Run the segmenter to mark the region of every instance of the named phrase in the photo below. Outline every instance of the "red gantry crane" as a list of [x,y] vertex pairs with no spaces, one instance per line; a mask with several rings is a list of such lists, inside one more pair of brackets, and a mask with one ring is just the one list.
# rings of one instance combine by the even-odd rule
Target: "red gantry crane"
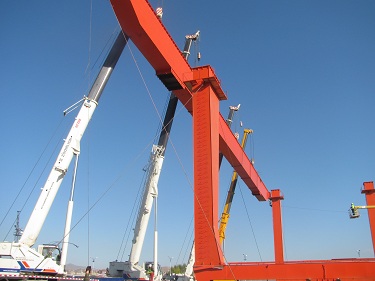
[[[375,259],[352,259],[285,262],[283,252],[281,213],[281,201],[283,197],[280,190],[268,190],[223,118],[219,111],[219,101],[227,98],[222,89],[219,80],[210,66],[191,68],[184,58],[173,40],[147,0],[111,0],[111,4],[122,29],[130,38],[156,71],[156,75],[162,82],[181,102],[192,115],[193,119],[194,167],[194,192],[195,262],[194,271],[197,281],[220,280],[266,280],[272,279],[281,280],[375,280]],[[260,201],[270,200],[272,205],[274,236],[275,262],[246,263],[242,262],[226,263],[219,243],[218,220],[218,187],[219,151],[223,154],[256,198]]]

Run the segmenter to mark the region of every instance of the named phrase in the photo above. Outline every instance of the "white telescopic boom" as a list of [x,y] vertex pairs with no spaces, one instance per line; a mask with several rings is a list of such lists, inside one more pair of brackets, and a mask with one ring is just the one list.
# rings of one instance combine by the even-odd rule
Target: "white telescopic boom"
[[29,247],[33,246],[38,236],[58,190],[67,171],[74,154],[79,154],[79,143],[97,105],[97,103],[86,99],[76,118],[74,123],[66,139],[54,165],[43,188],[40,196],[31,215],[23,234],[19,242],[29,246]]
[[[150,157],[148,171],[147,180],[141,205],[138,214],[136,225],[134,229],[134,235],[132,243],[132,246],[129,258],[129,262],[133,265],[138,264],[140,257],[148,224],[153,201],[153,197],[157,197],[158,187],[158,182],[162,167],[167,144],[169,137],[178,100],[176,96],[172,92],[165,115],[163,123],[163,127],[160,133],[158,145],[154,145]],[[183,55],[186,59],[188,59],[192,42],[198,39],[200,32],[198,31],[193,35],[187,35],[184,48]]]
[[160,146],[154,145],[151,153],[149,162],[150,166],[148,170],[147,181],[145,188],[144,193],[138,214],[138,217],[136,225],[134,229],[134,234],[133,243],[130,255],[129,260],[132,264],[137,264],[139,261],[142,248],[148,223],[150,216],[153,200],[153,198],[157,197],[158,192],[157,185],[161,170],[162,165],[164,158],[162,155],[164,150]]
[[114,44],[103,65],[103,66],[94,83],[87,98],[85,98],[84,102],[65,140],[61,150],[43,188],[39,198],[32,213],[21,238],[19,242],[29,246],[30,247],[35,244],[45,220],[59,188],[68,169],[74,154],[78,155],[80,151],[80,141],[95,110],[98,104],[99,99],[110,76],[126,44],[128,37],[124,35],[120,32]]

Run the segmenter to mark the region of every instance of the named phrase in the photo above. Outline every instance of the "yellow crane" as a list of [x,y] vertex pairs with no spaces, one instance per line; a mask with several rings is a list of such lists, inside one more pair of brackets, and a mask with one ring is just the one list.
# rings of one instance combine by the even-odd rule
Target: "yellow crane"
[[[231,205],[235,191],[238,175],[236,171],[234,171],[232,175],[231,183],[224,208],[221,218],[219,228],[220,245],[222,245],[225,238],[225,233],[230,211]],[[244,133],[241,144],[242,149],[245,149],[246,144],[248,135],[254,132],[250,129],[244,129]]]

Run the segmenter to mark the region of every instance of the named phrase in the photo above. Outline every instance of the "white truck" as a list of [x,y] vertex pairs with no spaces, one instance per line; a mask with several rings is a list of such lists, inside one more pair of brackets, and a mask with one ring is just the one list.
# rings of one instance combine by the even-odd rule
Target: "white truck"
[[70,223],[73,206],[73,193],[74,189],[72,187],[71,197],[68,204],[67,217],[63,242],[62,243],[62,252],[57,245],[41,245],[34,249],[32,248],[36,241],[61,184],[73,158],[75,155],[77,160],[80,152],[80,141],[95,110],[103,90],[126,44],[128,38],[120,32],[101,69],[87,97],[84,97],[82,106],[67,136],[40,194],[39,198],[30,217],[21,237],[18,242],[0,242],[0,280],[21,280],[32,279],[37,280],[54,279],[63,279],[66,274],[65,267],[69,241]]

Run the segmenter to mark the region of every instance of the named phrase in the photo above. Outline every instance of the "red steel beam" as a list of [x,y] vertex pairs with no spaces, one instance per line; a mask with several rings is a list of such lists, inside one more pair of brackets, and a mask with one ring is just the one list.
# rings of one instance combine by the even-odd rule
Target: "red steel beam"
[[[365,194],[366,198],[366,202],[368,206],[375,206],[375,194],[374,183],[372,182],[364,182],[363,184],[363,188],[361,192],[363,194]],[[375,254],[375,209],[367,209],[372,239],[373,248],[374,256]]]
[[[169,90],[173,90],[173,92],[190,113],[192,113],[192,88],[198,79],[205,79],[210,82],[215,92],[219,94],[219,99],[227,99],[221,88],[219,81],[211,67],[206,67],[205,71],[190,68],[190,67],[166,29],[153,10],[150,4],[145,0],[111,0],[112,6],[123,32],[128,35],[133,42],[149,62],[155,70],[157,75]],[[262,201],[269,199],[269,192],[262,181],[248,158],[226,123],[224,118],[218,113],[219,123],[220,145],[219,149],[223,154],[255,196]]]
[[185,58],[182,56],[181,52],[147,1],[131,0],[124,1],[120,0],[111,0],[111,4],[122,29],[129,37],[152,66],[159,77],[169,77],[162,80],[167,85],[178,83],[174,93],[189,112],[192,112],[192,97],[186,86],[184,85],[184,81],[193,79],[191,69]]
[[253,165],[241,147],[238,141],[226,123],[222,115],[219,116],[220,126],[219,128],[220,132],[220,151],[236,171],[255,197],[260,201],[264,201],[269,199],[270,193],[263,182]]
[[195,234],[194,238],[195,246],[195,267],[203,268],[210,268],[224,265],[224,260],[222,252],[219,246],[218,223],[218,185],[219,179],[218,175],[219,167],[219,142],[218,131],[219,123],[217,117],[219,110],[219,99],[212,87],[211,83],[203,82],[195,85],[196,91],[193,97],[193,132],[194,154],[194,211],[195,215],[194,226]]
[[194,271],[201,278],[197,280],[277,280],[304,281],[308,280],[315,281],[334,281],[338,280],[343,281],[375,281],[375,259],[339,259],[337,260],[318,260],[287,262],[281,264],[277,264],[272,262],[248,263],[230,263],[219,269],[208,269]]
[[272,190],[270,199],[272,203],[273,224],[274,234],[274,242],[275,262],[278,263],[283,263],[284,261],[283,239],[282,223],[281,206],[281,202],[284,198],[279,189],[276,190]]

